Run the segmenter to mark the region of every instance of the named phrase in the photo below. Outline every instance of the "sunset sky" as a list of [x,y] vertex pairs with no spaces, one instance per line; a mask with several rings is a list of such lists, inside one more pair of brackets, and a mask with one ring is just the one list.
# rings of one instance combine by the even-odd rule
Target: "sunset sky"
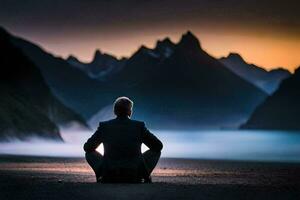
[[179,40],[181,35],[189,29],[196,34],[200,40],[202,46],[207,52],[216,57],[226,56],[230,52],[240,53],[247,61],[269,69],[280,67],[284,67],[292,71],[300,65],[300,4],[298,0],[288,0],[284,1],[274,0],[192,0],[101,0],[97,1],[93,0],[45,0],[41,1],[35,0],[22,1],[18,0],[0,0],[0,25],[15,34],[39,44],[52,53],[65,57],[72,54],[84,61],[90,61],[96,48],[104,52],[113,54],[119,57],[131,55],[142,44],[152,48],[157,40],[169,36],[175,43]]

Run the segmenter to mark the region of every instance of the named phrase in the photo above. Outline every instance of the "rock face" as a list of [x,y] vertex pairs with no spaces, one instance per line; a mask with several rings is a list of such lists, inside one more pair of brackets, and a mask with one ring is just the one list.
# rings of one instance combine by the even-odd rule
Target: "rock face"
[[277,91],[265,100],[261,105],[257,107],[249,120],[245,124],[240,127],[243,129],[267,129],[290,130],[300,130],[300,71],[299,67],[292,76],[282,81]]
[[126,63],[126,59],[124,58],[120,60],[113,56],[108,54],[102,53],[98,50],[96,50],[93,60],[89,63],[84,63],[79,61],[76,57],[72,56],[67,57],[67,62],[73,66],[78,68],[85,72],[88,76],[94,79],[104,80],[118,72],[124,65]]
[[266,94],[261,90],[241,78],[229,70],[217,60],[209,55],[202,49],[198,40],[191,32],[187,32],[182,37],[178,44],[174,44],[168,39],[158,42],[156,48],[150,49],[143,46],[130,58],[127,61],[121,71],[107,81],[116,88],[116,94],[130,96],[136,103],[135,112],[134,116],[139,119],[145,119],[154,128],[174,129],[187,128],[208,128],[237,127],[241,122],[245,121],[254,108],[266,98]]
[[282,80],[290,76],[290,72],[281,68],[276,69],[269,71],[267,71],[264,69],[255,65],[246,63],[242,57],[238,54],[234,53],[230,53],[227,57],[224,57],[220,59],[220,63],[221,62],[229,69],[233,72],[240,76],[251,83],[262,89],[269,94],[272,94],[278,87],[278,86]]
[[40,72],[35,65],[23,52],[12,44],[10,35],[4,30],[0,28],[0,59],[1,75],[0,122],[0,140],[6,140],[12,138],[25,139],[31,136],[35,136],[62,141],[57,125],[63,125],[72,122],[76,122],[86,126],[86,124],[80,116],[62,104],[52,94],[45,82]]

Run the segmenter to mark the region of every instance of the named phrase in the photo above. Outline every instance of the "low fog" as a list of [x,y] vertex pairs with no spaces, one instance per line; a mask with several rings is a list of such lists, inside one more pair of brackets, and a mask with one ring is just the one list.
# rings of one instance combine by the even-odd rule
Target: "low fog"
[[[162,154],[163,157],[188,158],[234,160],[273,161],[279,161],[300,162],[300,134],[295,132],[265,131],[197,131],[192,132],[176,131],[167,131],[151,130],[164,142],[164,148]],[[0,143],[0,154],[21,155],[64,157],[84,157],[83,144],[91,135],[93,131],[80,130],[73,128],[62,128],[61,132],[64,139],[65,143],[43,140],[45,139],[33,138],[25,142],[16,140],[11,142],[6,142]],[[102,145],[97,149],[103,153]],[[143,146],[141,151],[145,151],[147,147]]]

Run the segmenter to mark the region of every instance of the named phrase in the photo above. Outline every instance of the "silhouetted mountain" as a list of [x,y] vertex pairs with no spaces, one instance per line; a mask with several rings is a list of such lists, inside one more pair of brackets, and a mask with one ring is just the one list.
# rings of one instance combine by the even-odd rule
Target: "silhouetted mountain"
[[[233,73],[217,60],[209,55],[202,49],[198,40],[190,31],[182,36],[179,43],[175,44],[167,38],[158,42],[154,50],[143,46],[128,59],[124,62],[122,67],[112,73],[106,74],[103,79],[92,78],[79,67],[75,67],[64,60],[53,56],[32,43],[17,38],[13,40],[35,63],[40,69],[47,82],[56,95],[67,105],[81,113],[87,118],[98,116],[95,112],[103,113],[103,109],[111,108],[111,104],[116,97],[126,95],[132,98],[136,103],[134,118],[144,119],[154,128],[163,128],[168,129],[205,127],[209,128],[232,127],[237,127],[248,118],[256,106],[262,102],[267,96],[264,92]],[[97,51],[92,62],[95,67],[97,62],[105,69],[104,63],[113,63],[114,58]],[[67,59],[77,63],[76,57]]]
[[[198,40],[191,32],[187,32],[182,37],[178,44],[174,44],[167,39],[157,43],[157,46],[153,49],[142,46],[126,63],[120,72],[109,79],[109,83],[117,88],[117,94],[132,97],[136,102],[135,117],[146,120],[154,128],[162,128],[171,129],[175,128],[200,127],[212,128],[229,127],[236,127],[245,120],[258,104],[259,104],[267,97],[264,92],[233,73],[225,67],[217,60],[209,55],[202,49]],[[103,113],[102,109],[99,113]]]
[[224,57],[220,59],[221,62],[232,71],[246,80],[250,82],[258,87],[262,89],[269,94],[273,93],[278,87],[278,86],[282,80],[290,76],[290,72],[281,68],[276,69],[269,71],[267,71],[264,69],[255,65],[246,63],[242,57],[238,54],[234,53],[230,53],[227,57]]
[[300,71],[300,66],[292,76],[282,81],[278,89],[269,97],[264,101],[264,103],[257,107],[249,120],[240,128],[247,129],[269,129],[292,130],[300,130]]
[[65,60],[68,62],[68,63],[77,68],[81,70],[84,70],[85,66],[85,64],[79,61],[75,56],[71,55]]
[[124,58],[120,60],[113,56],[108,54],[103,54],[98,50],[96,50],[93,60],[89,63],[84,63],[79,61],[76,57],[72,56],[67,57],[67,62],[73,66],[78,68],[84,71],[90,77],[94,79],[97,79],[104,80],[110,76],[112,76],[120,70],[124,65],[126,61],[126,59]]
[[[96,49],[93,59],[90,63],[84,63],[80,61],[75,57],[71,55],[67,58],[67,62],[73,66],[82,70],[89,75],[89,77],[93,78],[94,79],[104,80],[109,79],[121,70],[122,68],[126,63],[127,59],[125,58],[120,59],[120,60],[113,56],[105,53],[101,53],[101,51]],[[169,38],[167,38],[161,41],[158,41],[155,49],[149,49],[143,46],[141,48],[146,50],[150,54],[155,57],[165,58],[170,56],[173,52],[175,45]]]
[[11,41],[11,36],[4,30],[0,28],[0,57],[1,75],[0,122],[0,140],[3,140],[15,137],[21,139],[25,139],[29,136],[38,136],[58,140],[62,140],[58,128],[56,124],[63,125],[71,122],[75,122],[85,124],[81,117],[62,104],[52,95],[50,90],[46,84],[40,72],[27,56],[24,55],[21,50],[14,46]]
[[165,38],[164,40],[160,41],[157,42],[156,47],[154,50],[154,53],[158,55],[160,57],[165,58],[169,57],[173,53],[176,46],[169,38]]
[[75,67],[70,65],[68,62],[61,58],[55,57],[38,46],[32,43],[22,39],[16,37],[12,37],[12,42],[22,50],[36,65],[40,70],[47,83],[50,87],[53,92],[63,103],[79,113],[87,119],[104,106],[108,102],[112,101],[112,97],[108,95],[111,90],[110,88],[100,81],[91,79],[88,75],[81,70]]

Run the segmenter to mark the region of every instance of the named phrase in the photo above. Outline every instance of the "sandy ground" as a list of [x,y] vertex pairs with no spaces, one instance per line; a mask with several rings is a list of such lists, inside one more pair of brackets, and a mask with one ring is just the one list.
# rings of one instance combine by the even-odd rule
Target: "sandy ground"
[[294,199],[300,200],[300,164],[273,163],[240,162],[179,159],[166,158],[161,160],[158,165],[153,174],[153,184],[97,184],[90,168],[82,158],[54,158],[19,156],[6,156],[2,155],[0,158],[0,200],[20,199],[24,200],[29,199],[39,199],[43,200],[52,199],[132,199],[204,199],[281,199],[283,200]]

